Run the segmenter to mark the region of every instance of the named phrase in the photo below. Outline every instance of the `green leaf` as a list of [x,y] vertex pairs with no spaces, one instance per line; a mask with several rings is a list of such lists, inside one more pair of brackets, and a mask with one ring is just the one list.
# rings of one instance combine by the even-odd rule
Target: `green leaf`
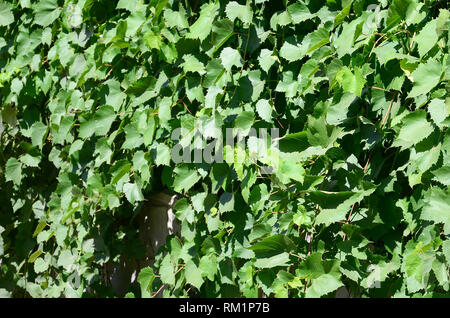
[[289,161],[284,160],[280,163],[279,170],[277,173],[277,175],[282,183],[288,183],[290,178],[298,182],[303,183],[304,179],[305,171],[301,164],[289,160]]
[[161,280],[163,283],[172,285],[175,284],[175,276],[174,267],[171,262],[169,254],[167,254],[164,258],[160,265],[159,272]]
[[116,117],[116,114],[112,106],[101,106],[95,113],[94,119],[95,121],[95,135],[98,136],[103,136],[107,134],[110,129],[110,128]]
[[338,289],[340,287],[344,285],[338,278],[332,275],[328,274],[324,274],[317,278],[312,280],[311,286],[306,290],[306,297],[311,298],[315,298],[323,296]]
[[262,49],[258,58],[258,61],[262,69],[267,73],[271,67],[276,61],[277,60],[275,56],[271,55],[273,54],[273,51],[266,49]]
[[309,35],[310,42],[308,48],[307,53],[310,53],[316,50],[326,44],[329,43],[329,33],[327,29],[325,28],[320,28]]
[[444,233],[449,236],[450,232],[450,192],[441,189],[436,187],[432,187],[425,198],[426,202],[422,210],[421,219],[435,222],[436,223],[444,223]]
[[63,250],[59,256],[58,260],[57,265],[62,267],[67,270],[73,265],[75,261],[77,256],[72,254],[70,250]]
[[15,158],[9,158],[6,164],[6,174],[5,172],[6,181],[13,181],[14,184],[19,185],[20,185],[22,178],[22,163],[21,163]]
[[172,101],[170,97],[164,97],[159,103],[158,116],[161,122],[166,122],[170,120],[172,118],[171,113]]
[[39,156],[31,156],[30,154],[26,154],[22,156],[19,159],[22,163],[29,167],[38,167],[41,160],[41,157]]
[[365,197],[371,195],[376,190],[376,186],[369,184],[365,184],[363,191],[353,192],[335,192],[315,191],[309,192],[309,198],[321,206],[321,212],[316,216],[316,224],[324,224],[328,225],[336,221],[344,220],[352,205],[361,201]]
[[235,202],[234,195],[233,193],[224,192],[220,197],[219,202],[219,211],[224,212],[234,211]]
[[177,11],[173,11],[170,9],[165,9],[164,12],[164,20],[167,26],[172,27],[177,27],[181,29],[189,28],[189,24],[187,19],[185,15],[181,12]]
[[152,289],[152,285],[155,278],[155,275],[152,268],[150,267],[146,267],[142,269],[141,270],[137,278],[138,283],[140,284],[141,294],[143,298],[149,298],[153,295],[151,295]]
[[424,110],[417,110],[405,116],[402,120],[402,124],[398,135],[396,139],[393,144],[394,147],[400,146],[404,149],[409,147],[418,143],[430,135],[433,131],[432,125],[428,122],[426,118],[427,114]]
[[34,22],[41,26],[46,27],[53,23],[59,16],[61,11],[58,5],[58,0],[39,0],[33,7],[33,9],[35,16]]
[[424,263],[421,257],[414,252],[412,253],[407,255],[405,259],[405,266],[407,275],[415,278],[418,282],[422,282],[422,278],[424,269]]
[[206,72],[205,70],[205,66],[194,56],[190,54],[186,54],[188,55],[183,56],[184,63],[182,65],[183,69],[185,73],[190,72],[196,72],[201,75],[202,75]]
[[256,109],[259,116],[264,120],[268,122],[272,122],[272,108],[270,105],[268,100],[264,99],[260,99],[256,104]]
[[7,3],[3,2],[0,2],[0,26],[7,26],[12,23],[14,22],[14,16],[12,12],[12,8],[11,4]]
[[29,258],[28,259],[28,263],[34,263],[37,258],[43,253],[43,251],[39,249],[40,250],[38,250],[31,254]]
[[293,44],[286,41],[283,45],[280,50],[280,56],[290,62],[293,62],[302,59],[306,53],[306,49]]
[[169,147],[164,144],[162,144],[158,143],[157,145],[156,143],[156,148],[153,148],[152,153],[152,157],[153,157],[156,164],[157,165],[164,165],[168,166],[170,163],[170,159],[171,159],[170,155],[170,151]]
[[239,67],[242,66],[241,56],[238,51],[229,47],[223,49],[220,55],[220,59],[221,59],[223,65],[227,71],[230,71],[233,66]]
[[252,127],[255,117],[253,112],[245,111],[243,111],[237,116],[234,122],[234,127],[242,130],[245,131],[250,128]]
[[349,68],[345,66],[336,74],[336,79],[342,86],[345,92],[353,93],[357,96],[361,96],[362,90],[366,82],[365,78],[364,78],[360,68],[355,68],[353,74]]
[[442,251],[448,263],[450,263],[450,239],[449,241],[448,239],[444,241],[442,247]]
[[45,272],[49,267],[49,263],[47,262],[42,258],[37,258],[34,262],[34,270],[37,274]]
[[186,36],[189,38],[200,39],[202,42],[210,34],[212,27],[214,19],[220,6],[218,2],[214,2],[203,5],[200,14],[200,16],[195,23],[190,26],[189,32]]
[[37,147],[42,148],[43,143],[44,139],[45,138],[48,131],[48,127],[42,123],[41,122],[37,122],[32,125],[31,130],[31,134],[32,144],[35,146],[39,146]]
[[343,8],[335,18],[334,21],[334,27],[335,29],[338,25],[342,24],[346,17],[349,15],[351,7],[353,3],[353,0],[349,1],[348,1],[347,5]]
[[434,180],[436,180],[442,184],[448,186],[450,185],[450,167],[448,166],[444,166],[440,168],[433,171],[432,172],[435,177],[434,176]]
[[202,273],[202,276],[207,277],[210,281],[214,281],[214,277],[216,274],[218,270],[218,265],[216,256],[214,254],[210,254],[202,257],[200,260],[199,268]]
[[258,268],[271,268],[281,266],[289,266],[290,259],[289,258],[289,254],[284,252],[273,256],[271,257],[263,258],[259,258],[255,261],[254,266]]
[[305,4],[301,3],[297,3],[287,6],[287,10],[293,22],[296,24],[300,23],[313,18],[315,17],[315,15],[311,13],[307,6]]
[[436,30],[436,24],[437,20],[435,19],[430,21],[429,21],[415,38],[415,42],[416,42],[418,46],[419,56],[422,57],[436,44],[438,40],[438,36]]
[[186,282],[192,285],[198,289],[203,285],[204,281],[202,277],[202,273],[192,260],[187,260],[184,273],[185,271]]
[[431,119],[433,120],[436,125],[440,126],[440,125],[450,114],[450,109],[447,109],[447,105],[443,99],[434,99],[429,103],[428,108],[428,110],[430,114]]
[[225,9],[226,14],[229,19],[234,22],[236,18],[240,19],[243,23],[249,24],[252,22],[252,18],[253,14],[251,9],[249,5],[241,5],[236,2],[237,1],[232,1],[227,4],[227,5]]
[[289,238],[281,234],[277,234],[272,236],[265,238],[259,242],[251,246],[249,249],[255,252],[258,257],[266,257],[271,256],[285,252],[289,252],[290,250],[294,248],[294,244]]
[[161,47],[162,43],[161,36],[160,34],[156,34],[151,30],[150,30],[146,32],[143,37],[146,45],[150,50],[153,49],[159,50]]
[[137,201],[143,201],[144,199],[143,195],[140,188],[139,187],[136,183],[125,183],[123,187],[123,191],[125,194],[128,201],[133,204]]
[[308,121],[307,138],[310,145],[315,146],[320,146],[326,148],[336,140],[339,134],[340,130],[333,126],[327,124],[324,117],[316,118],[309,116]]
[[174,184],[174,190],[177,192],[188,191],[201,177],[197,172],[196,170],[192,169],[191,169],[186,165],[180,165],[182,166],[177,166],[174,170],[175,176],[173,186]]

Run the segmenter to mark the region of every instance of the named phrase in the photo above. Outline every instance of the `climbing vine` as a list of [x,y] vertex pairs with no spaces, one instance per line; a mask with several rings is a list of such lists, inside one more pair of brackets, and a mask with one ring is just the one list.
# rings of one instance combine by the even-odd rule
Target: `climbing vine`
[[[157,254],[154,266],[142,269],[126,297],[193,297],[333,297],[342,286],[354,297],[449,297],[450,235],[450,105],[449,12],[446,1],[390,0],[255,0],[241,1],[209,0],[0,0],[0,296],[22,297],[115,297],[106,269],[108,264],[117,264],[121,255],[138,260],[145,254],[135,219],[144,200],[154,193],[164,190],[181,195],[174,208],[182,234],[170,236]],[[244,146],[223,147],[225,160],[175,163],[172,157],[174,130],[192,131],[200,122],[205,138],[232,128],[247,132],[252,129],[278,130],[277,147],[268,157],[254,159],[255,138],[248,138]],[[270,174],[260,169],[278,159],[279,167]],[[186,134],[182,142],[191,143],[192,134]]]

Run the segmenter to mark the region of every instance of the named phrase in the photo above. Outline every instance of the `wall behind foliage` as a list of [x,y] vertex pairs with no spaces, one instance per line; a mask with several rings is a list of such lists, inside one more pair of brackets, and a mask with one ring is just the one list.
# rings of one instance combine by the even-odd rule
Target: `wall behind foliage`
[[[174,210],[181,227],[179,238],[172,235],[156,254],[154,266],[141,269],[136,284],[130,286],[126,297],[150,297],[162,290],[165,297],[201,296],[206,297],[330,297],[343,285],[356,297],[425,296],[449,296],[450,232],[450,181],[449,15],[446,0],[304,0],[193,1],[157,0],[0,0],[0,295],[18,297],[113,297],[114,293],[107,267],[120,263],[120,258],[145,259],[146,249],[139,237],[138,213],[145,199],[164,189],[180,195]],[[254,138],[244,148],[228,147],[225,152],[242,160],[206,163],[173,163],[169,151],[175,146],[170,133],[179,127],[192,131],[196,122],[211,128],[203,132],[207,137],[215,129],[279,128],[279,151],[260,161],[253,157]],[[274,174],[260,174],[260,166],[273,163],[279,157],[280,167]]]

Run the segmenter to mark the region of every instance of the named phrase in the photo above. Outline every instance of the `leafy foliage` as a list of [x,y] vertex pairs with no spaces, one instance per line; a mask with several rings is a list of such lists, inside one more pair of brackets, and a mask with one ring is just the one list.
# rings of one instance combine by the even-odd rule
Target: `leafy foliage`
[[[165,296],[243,297],[332,297],[342,285],[357,297],[426,297],[449,296],[450,239],[450,181],[449,13],[444,0],[309,0],[187,1],[165,0],[0,0],[0,210],[0,294],[18,297],[113,297],[106,264],[118,263],[121,256],[142,259],[144,246],[140,243],[134,219],[144,199],[165,187],[185,197],[175,205],[182,238],[172,236],[158,253],[154,267],[142,269],[126,297],[152,297],[159,291]],[[274,175],[262,175],[258,167],[267,163],[253,161],[249,150],[229,149],[243,163],[172,163],[170,132],[179,127],[191,129],[195,118],[217,129],[279,128],[280,169]]]

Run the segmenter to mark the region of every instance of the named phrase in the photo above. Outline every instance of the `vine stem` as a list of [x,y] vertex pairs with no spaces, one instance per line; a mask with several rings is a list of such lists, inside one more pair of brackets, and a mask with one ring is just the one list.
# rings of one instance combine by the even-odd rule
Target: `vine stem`
[[[397,92],[395,92],[390,102],[387,110],[383,118],[381,123],[380,128],[382,128],[386,122],[387,119],[392,107],[393,103],[396,98],[397,94]],[[373,151],[373,148],[370,153],[363,169],[363,174],[364,176],[368,168],[368,166],[370,162]],[[345,224],[349,224],[350,222],[351,217],[356,203],[354,203],[351,208],[350,212],[345,223]],[[345,241],[346,237],[346,235],[344,232],[343,241]]]
[[[311,248],[314,235],[313,231],[312,233],[311,231],[311,236],[309,237],[308,248],[307,256],[310,256],[311,254]],[[322,190],[326,179],[326,177],[330,169],[327,169],[325,172],[324,178],[319,189]],[[306,291],[308,282],[308,278],[305,279],[304,290],[304,294]],[[319,204],[316,204],[315,209],[315,213],[316,215],[319,209]],[[307,235],[306,233],[305,236]]]

